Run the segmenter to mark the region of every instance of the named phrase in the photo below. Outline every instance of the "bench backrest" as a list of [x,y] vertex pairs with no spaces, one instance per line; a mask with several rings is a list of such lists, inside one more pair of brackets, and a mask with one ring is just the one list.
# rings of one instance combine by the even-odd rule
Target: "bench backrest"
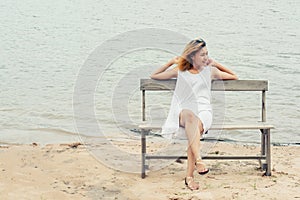
[[[262,111],[261,109],[262,117],[262,121],[265,122],[266,120],[266,91],[268,91],[268,81],[266,80],[213,80],[212,83],[211,90],[214,91],[261,91],[262,93]],[[174,90],[176,85],[176,79],[164,80],[142,79],[140,81],[140,89],[142,92],[142,120],[145,121],[145,91],[162,91],[166,90],[167,91]]]

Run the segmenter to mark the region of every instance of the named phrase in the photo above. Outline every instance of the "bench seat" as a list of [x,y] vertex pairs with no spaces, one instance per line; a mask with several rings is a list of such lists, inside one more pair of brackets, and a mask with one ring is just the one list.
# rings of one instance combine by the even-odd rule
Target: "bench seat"
[[[274,129],[274,126],[265,122],[255,122],[257,123],[253,123],[243,124],[245,123],[237,124],[232,123],[230,124],[213,124],[211,128],[208,130],[232,130],[245,129],[243,130],[250,129]],[[161,130],[162,126],[161,125],[153,124],[155,125],[147,124],[141,124],[140,126],[139,124],[139,129],[148,130]]]

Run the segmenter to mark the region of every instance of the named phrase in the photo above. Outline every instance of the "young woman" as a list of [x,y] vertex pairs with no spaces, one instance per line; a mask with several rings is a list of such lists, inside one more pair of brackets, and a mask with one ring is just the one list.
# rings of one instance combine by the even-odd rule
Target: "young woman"
[[[212,79],[238,79],[234,72],[213,60],[208,58],[208,52],[205,41],[201,39],[195,39],[188,43],[180,57],[175,57],[154,72],[151,76],[152,79],[162,80],[174,78],[177,78],[177,81],[172,100],[169,114],[165,123],[162,129],[162,134],[173,134],[177,135],[184,134],[188,138],[187,161],[187,173],[185,179],[185,183],[188,188],[192,190],[196,190],[199,189],[199,184],[195,182],[193,173],[195,169],[202,176],[210,171],[205,166],[200,156],[200,136],[209,129],[212,123],[212,111],[210,99],[211,97],[211,83]],[[172,69],[166,70],[174,64],[178,64],[178,66]]]

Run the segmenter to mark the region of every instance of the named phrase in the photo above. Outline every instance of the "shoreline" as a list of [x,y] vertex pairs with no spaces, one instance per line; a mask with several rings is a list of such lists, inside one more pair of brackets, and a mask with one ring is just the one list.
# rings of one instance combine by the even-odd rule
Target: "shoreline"
[[[29,131],[22,132],[12,129],[14,130],[8,130],[1,134],[0,135],[0,145],[28,145],[34,143],[44,146],[50,144],[56,144],[77,142],[81,142],[84,140],[91,140],[95,138],[96,140],[103,139],[108,141],[112,139],[115,140],[117,139],[126,141],[127,139],[131,139],[140,140],[140,132],[136,129],[128,129],[132,134],[126,134],[122,136],[113,134],[108,136],[109,135],[104,134],[101,136],[88,136],[77,134],[62,134],[62,132],[67,132],[65,131],[48,132],[50,131],[40,131],[37,133],[38,130],[34,130],[35,134]],[[210,142],[221,142],[237,144],[259,145],[261,140],[257,137],[254,139],[249,140],[246,136],[243,141],[242,139],[226,137],[216,136],[210,133],[205,136],[203,141]],[[271,146],[300,146],[300,142],[293,142],[281,141],[283,142],[272,141],[272,135],[271,138]],[[155,133],[151,133],[150,135],[159,138],[161,137]],[[15,134],[10,134],[12,132]]]
[[[200,176],[195,173],[196,180],[200,182],[200,190],[191,191],[185,187],[184,181],[186,166],[186,161],[169,163],[166,167],[148,172],[146,179],[141,179],[139,173],[131,173],[115,170],[96,159],[85,145],[76,142],[61,144],[49,144],[44,146],[37,144],[0,146],[0,199],[112,199],[197,199],[285,199],[300,198],[299,192],[300,182],[300,146],[272,146],[272,177],[262,176],[263,172],[258,169],[259,165],[257,161],[253,160],[232,161],[228,160],[204,160],[211,171],[207,176]],[[236,152],[247,153],[258,152],[258,147],[254,145],[246,145],[218,142],[211,150],[212,152],[229,153]],[[119,148],[125,148],[135,152],[140,148],[137,143],[123,142],[118,142]],[[131,164],[130,160],[123,158],[119,164]],[[150,169],[155,168],[155,162],[151,162]]]
[[[48,143],[40,143],[36,142],[24,143],[19,143],[1,142],[0,140],[0,148],[6,146],[16,146],[29,145],[36,144],[41,146],[63,144],[69,144],[78,142],[82,142],[79,140],[75,141],[77,140],[72,141],[70,140],[69,142],[57,143],[58,142]],[[220,139],[207,139],[209,140],[205,140],[205,142],[215,142],[220,143],[218,142],[231,144],[246,145],[252,145],[256,146],[261,144],[257,142],[248,142],[246,143],[242,141],[228,140]],[[291,143],[272,143],[271,141],[271,145],[272,147],[287,146],[300,146],[300,144],[299,142]],[[125,140],[127,140],[126,138]],[[203,141],[202,139],[201,141]]]
[[[82,142],[84,140],[91,140],[95,138],[97,140],[101,139],[108,140],[114,140],[118,139],[123,140],[125,143],[127,139],[131,139],[140,140],[140,131],[136,128],[130,128],[126,134],[122,135],[119,134],[115,135],[115,133],[107,135],[106,133],[101,136],[91,136],[81,135],[77,133],[71,134],[63,134],[64,132],[73,133],[65,130],[57,130],[53,132],[48,130],[23,130],[23,131],[12,129],[13,130],[8,129],[0,133],[0,145],[28,145],[34,143],[42,145],[66,143],[78,142]],[[260,137],[250,138],[243,138],[228,137],[231,135],[215,135],[214,132],[206,134],[203,141],[210,142],[222,142],[238,144],[259,145],[260,143]],[[284,140],[280,142],[274,141],[273,136],[274,132],[271,136],[271,146],[300,146],[300,142],[295,142],[291,140],[287,141]],[[150,135],[159,138],[161,136],[156,133],[152,131]],[[31,132],[34,131],[34,134]]]

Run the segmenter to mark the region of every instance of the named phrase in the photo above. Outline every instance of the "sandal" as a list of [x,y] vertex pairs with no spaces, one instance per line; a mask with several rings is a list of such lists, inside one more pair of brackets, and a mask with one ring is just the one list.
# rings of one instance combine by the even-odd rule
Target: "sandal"
[[[204,175],[208,173],[209,171],[210,170],[205,168],[205,164],[203,162],[201,158],[198,158],[195,163],[196,167],[197,170],[200,175]],[[198,170],[197,166],[198,168],[199,166],[203,166],[201,168],[204,170],[198,171]]]
[[185,180],[185,184],[189,189],[193,191],[194,190],[198,190],[199,188],[199,187],[198,183],[195,182],[193,177],[186,177]]

